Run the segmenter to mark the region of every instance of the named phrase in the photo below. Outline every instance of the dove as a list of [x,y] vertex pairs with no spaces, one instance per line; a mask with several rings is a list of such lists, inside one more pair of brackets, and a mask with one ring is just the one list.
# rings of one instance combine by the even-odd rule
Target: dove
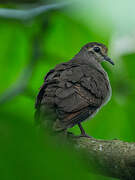
[[100,109],[104,105],[109,101],[112,92],[110,83],[107,72],[104,69],[101,64],[102,61],[106,61],[114,65],[114,62],[109,58],[107,54],[108,50],[104,44],[95,42],[90,42],[83,46],[77,54],[73,58],[66,62],[57,65],[46,74],[44,81],[37,96],[35,107],[36,107],[36,111],[35,116],[37,120],[45,126],[52,128],[55,132],[67,131],[68,128],[72,128],[73,126],[78,125],[81,132],[81,136],[90,137],[85,132],[83,128],[81,123],[86,120],[91,119]]

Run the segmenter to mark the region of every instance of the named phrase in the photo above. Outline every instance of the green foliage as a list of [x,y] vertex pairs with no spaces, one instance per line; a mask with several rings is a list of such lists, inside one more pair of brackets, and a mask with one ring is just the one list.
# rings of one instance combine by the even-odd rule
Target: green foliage
[[[114,27],[116,24],[112,21],[110,16],[106,16],[103,11],[99,11],[99,15],[94,13],[93,8],[99,8],[97,1],[93,4],[84,12],[84,8],[81,15],[80,9],[74,11],[74,7],[65,11],[58,11],[50,12],[37,18],[33,21],[23,22],[7,20],[1,20],[0,25],[0,80],[1,84],[0,89],[1,98],[5,92],[17,81],[23,71],[28,65],[33,55],[33,44],[35,37],[39,42],[38,46],[41,51],[41,56],[39,56],[33,68],[33,72],[27,86],[19,95],[15,96],[10,100],[0,105],[0,141],[1,145],[0,152],[0,156],[1,162],[0,164],[1,180],[9,180],[46,179],[50,180],[57,179],[90,179],[111,180],[111,178],[102,177],[100,176],[91,174],[84,170],[83,166],[74,153],[70,152],[66,148],[57,146],[53,139],[46,134],[38,133],[34,123],[34,109],[35,99],[41,85],[42,85],[45,74],[58,63],[66,61],[74,56],[81,46],[90,41],[97,41],[102,42],[110,46],[110,42],[115,32]],[[135,78],[134,64],[135,54],[131,53],[118,57],[117,56],[116,66],[112,67],[111,65],[103,64],[109,75],[112,86],[112,97],[110,102],[90,121],[84,122],[83,125],[87,132],[89,134],[96,138],[105,139],[113,139],[117,138],[123,140],[130,141],[134,141],[135,137],[134,131],[135,123],[134,119],[135,113],[134,109],[135,101]],[[77,126],[70,130],[79,135],[79,130]],[[99,17],[102,12],[103,16]],[[88,18],[86,21],[86,14]],[[121,25],[120,30],[121,32],[122,27]]]
[[52,139],[45,134],[41,132],[39,133],[35,127],[29,123],[24,121],[23,118],[21,119],[16,118],[13,114],[1,114],[0,130],[1,134],[0,139],[1,147],[0,154],[1,164],[0,162],[1,178],[7,180],[11,179],[18,180],[18,179],[22,180],[26,179],[27,180],[31,179],[35,180],[40,179],[63,179],[67,180],[71,178],[72,179],[76,178],[81,180],[82,178],[86,176],[81,167],[77,159],[74,154],[68,151],[64,147],[60,147],[55,143],[53,143]]

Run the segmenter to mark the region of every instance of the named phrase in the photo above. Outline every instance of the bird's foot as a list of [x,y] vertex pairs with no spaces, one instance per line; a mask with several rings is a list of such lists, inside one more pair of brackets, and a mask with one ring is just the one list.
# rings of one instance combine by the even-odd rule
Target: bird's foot
[[78,137],[84,137],[89,138],[93,138],[93,137],[86,134],[82,134]]
[[85,131],[82,126],[81,123],[78,123],[79,129],[80,127],[81,135],[78,137],[83,137],[92,138],[92,136],[87,135],[85,132]]

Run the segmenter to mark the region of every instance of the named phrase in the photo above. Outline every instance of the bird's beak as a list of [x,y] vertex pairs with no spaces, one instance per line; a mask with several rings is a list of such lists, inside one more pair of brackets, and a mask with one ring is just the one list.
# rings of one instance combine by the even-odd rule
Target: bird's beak
[[109,62],[113,65],[115,65],[113,61],[107,56],[104,56],[104,60]]

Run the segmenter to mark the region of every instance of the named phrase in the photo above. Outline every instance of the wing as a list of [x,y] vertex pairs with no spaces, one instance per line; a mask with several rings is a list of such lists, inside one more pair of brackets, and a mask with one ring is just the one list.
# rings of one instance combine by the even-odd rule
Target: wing
[[47,74],[44,79],[44,83],[41,87],[36,99],[35,108],[38,109],[40,107],[41,101],[43,97],[46,86],[46,81],[49,75],[53,73],[54,72],[53,68],[52,70],[50,70]]
[[105,72],[101,71],[98,70],[92,67],[87,66],[83,65],[85,66],[82,66],[82,70],[84,73],[84,77],[82,78],[80,83],[82,87],[86,88],[95,99],[99,99],[104,100],[108,94],[109,90],[109,83],[107,77],[106,79],[106,75]]
[[[66,82],[66,72],[69,76],[71,72],[68,70],[72,68],[77,66],[72,64],[67,63],[63,63],[58,65],[55,68],[48,72],[44,79],[44,82],[40,89],[40,90],[37,96],[35,107],[37,109],[35,114],[35,118],[38,119],[40,115],[41,107],[48,105],[52,107],[56,106],[55,99],[57,93],[59,92],[60,88],[64,88],[66,86],[70,87],[70,83]],[[77,79],[75,76],[73,79],[74,83]],[[69,94],[71,93],[69,89]],[[68,93],[67,95],[64,96],[68,96]],[[72,78],[71,76],[70,78]]]
[[[64,63],[57,66],[46,75],[45,81],[39,92],[37,99],[36,107],[40,110],[41,105],[43,108],[47,105],[55,109],[57,114],[58,118],[66,124],[73,124],[73,122],[76,118],[75,117],[77,116],[83,111],[87,109],[87,115],[93,113],[102,103],[103,99],[104,99],[107,86],[105,84],[105,80],[102,74],[96,70],[85,65],[73,64],[68,63]],[[77,122],[76,120],[76,123],[74,122],[75,125]]]

